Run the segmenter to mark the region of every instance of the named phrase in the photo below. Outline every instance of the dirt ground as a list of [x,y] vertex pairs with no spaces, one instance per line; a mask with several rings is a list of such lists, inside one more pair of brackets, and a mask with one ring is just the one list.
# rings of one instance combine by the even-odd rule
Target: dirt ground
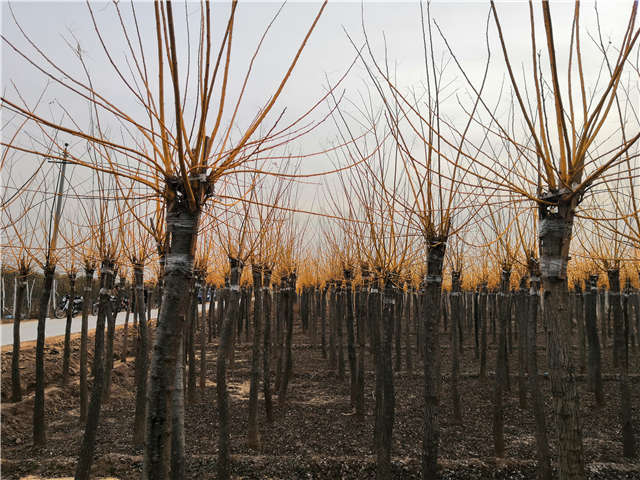
[[[259,425],[261,434],[261,449],[252,452],[246,445],[250,347],[249,343],[238,343],[235,364],[230,373],[232,432],[231,442],[234,478],[259,479],[336,478],[351,479],[375,478],[375,460],[372,447],[373,436],[374,378],[371,358],[367,358],[367,417],[360,423],[352,413],[349,400],[348,362],[344,381],[330,373],[319,348],[312,349],[307,337],[297,330],[294,336],[294,376],[289,386],[288,405],[285,411],[278,410],[275,398],[276,420],[269,426],[265,421],[261,396]],[[490,377],[486,384],[477,379],[478,364],[469,341],[463,352],[459,387],[462,397],[463,425],[453,425],[448,373],[450,369],[447,334],[442,334],[442,369],[440,461],[442,479],[535,478],[535,444],[532,412],[519,408],[517,385],[517,343],[509,357],[511,388],[505,399],[505,427],[506,459],[498,460],[493,457],[492,421],[493,371],[495,367],[495,347],[490,344],[488,364]],[[31,443],[35,345],[24,343],[21,369],[26,396],[19,404],[9,404],[11,346],[2,349],[2,479],[73,477],[83,429],[79,422],[78,375],[79,337],[75,335],[72,342],[73,357],[71,384],[60,388],[63,338],[50,339],[45,348],[47,378],[46,405],[48,443],[45,448],[34,448]],[[610,348],[606,348],[603,361],[605,406],[598,410],[582,376],[579,386],[584,452],[590,479],[640,479],[640,460],[628,461],[622,457],[619,385],[612,373]],[[93,472],[96,477],[139,478],[142,467],[142,451],[132,447],[134,400],[133,356],[125,363],[116,360],[111,400],[102,407]],[[394,427],[393,468],[395,478],[420,478],[420,460],[422,437],[422,378],[419,365],[411,375],[407,370],[395,373],[396,406]],[[187,477],[194,479],[215,478],[217,450],[217,413],[215,397],[215,368],[217,345],[214,341],[207,349],[208,378],[205,392],[194,402],[186,405],[185,417]],[[640,379],[632,374],[631,383],[633,412],[637,441],[640,441]],[[556,451],[556,433],[552,413],[549,380],[543,383],[552,453]],[[540,371],[544,374],[546,366],[545,350],[539,346]],[[632,351],[632,372],[637,373],[640,354]],[[116,353],[121,351],[123,329],[117,331]],[[133,355],[133,331],[131,337],[129,355]]]

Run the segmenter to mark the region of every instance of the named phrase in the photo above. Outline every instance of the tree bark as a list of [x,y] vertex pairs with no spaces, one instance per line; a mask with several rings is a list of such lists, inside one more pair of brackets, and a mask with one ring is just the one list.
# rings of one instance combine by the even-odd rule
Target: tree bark
[[124,278],[122,276],[120,286],[117,290],[115,307],[111,309],[111,314],[107,316],[107,338],[105,364],[105,373],[103,399],[107,402],[110,398],[112,379],[112,373],[114,362],[114,349],[115,333],[116,319],[124,290]]
[[263,389],[265,405],[265,414],[267,422],[271,423],[273,420],[273,410],[271,388],[271,373],[270,369],[271,361],[271,310],[272,300],[270,287],[271,277],[271,270],[265,267],[263,282],[264,282],[263,293],[264,325],[263,360]]
[[457,332],[462,312],[461,306],[460,275],[460,271],[452,271],[452,291],[450,295],[451,313],[451,330],[450,334],[451,362],[451,389],[453,412],[452,424],[462,424],[462,417],[460,401],[460,395],[458,387],[459,375],[459,341]]
[[202,402],[205,398],[205,390],[207,366],[206,360],[207,332],[207,325],[210,329],[211,325],[209,320],[211,317],[210,313],[212,305],[210,302],[209,306],[209,310],[206,309],[207,301],[207,292],[211,290],[204,284],[203,288],[204,292],[203,299],[200,326],[199,324],[200,346],[200,351],[199,382],[200,394]]
[[413,376],[413,361],[411,347],[411,331],[413,307],[413,303],[414,295],[413,291],[410,287],[407,292],[403,310],[403,316],[405,323],[405,360],[407,368],[407,372],[409,376]]
[[[623,456],[628,459],[635,458],[636,448],[632,417],[631,396],[629,387],[628,372],[629,359],[628,348],[630,318],[628,297],[628,293],[624,292],[622,299],[622,306],[619,300],[614,304],[614,326],[622,324],[622,342],[616,342],[615,348],[619,348],[618,359],[619,364],[618,368],[618,372],[621,396],[621,408],[620,412],[622,428]],[[613,280],[609,274],[610,292],[620,296],[619,270],[617,270],[617,279]],[[614,338],[618,338],[617,337],[614,330]]]
[[527,408],[527,383],[525,377],[527,370],[527,318],[527,308],[526,283],[522,281],[517,295],[516,314],[516,319],[518,327],[518,389],[519,407],[523,410]]
[[487,301],[488,295],[486,282],[483,282],[481,286],[481,290],[479,298],[479,307],[480,337],[480,368],[479,375],[480,379],[483,383],[487,381],[487,371],[486,367],[487,363]]
[[376,478],[379,480],[385,480],[391,478],[390,452],[387,452],[385,447],[390,447],[390,445],[385,445],[383,441],[384,417],[384,403],[385,399],[384,384],[385,367],[383,354],[382,352],[383,348],[380,331],[382,325],[381,297],[378,289],[379,285],[379,279],[374,279],[369,298],[369,309],[371,317],[371,324],[369,330],[371,335],[375,361],[375,414],[374,437],[374,446],[376,454]]
[[171,393],[174,387],[180,325],[177,319],[184,306],[184,292],[188,290],[189,280],[193,273],[194,253],[199,221],[199,211],[191,212],[183,202],[178,200],[182,197],[177,196],[175,200],[167,205],[167,230],[171,238],[171,243],[166,258],[163,295],[156,333],[154,339],[153,353],[149,372],[150,376],[146,418],[146,437],[142,479],[162,480],[168,478],[170,466],[170,425]]
[[499,310],[498,315],[498,335],[497,358],[494,398],[493,427],[494,449],[494,455],[498,458],[503,458],[505,449],[504,438],[504,391],[506,387],[507,368],[506,364],[507,350],[506,326],[510,316],[510,301],[508,296],[509,280],[511,273],[510,267],[503,266],[501,274],[501,288],[498,294],[498,306]]
[[402,363],[402,335],[403,331],[402,320],[403,296],[403,292],[401,289],[395,299],[394,317],[395,327],[394,337],[395,343],[395,371],[401,371]]
[[283,416],[286,406],[286,398],[289,382],[291,378],[293,369],[292,345],[293,323],[293,309],[295,298],[296,272],[289,275],[287,289],[285,297],[286,306],[285,307],[286,334],[282,377],[279,391],[278,400],[279,407]]
[[88,407],[88,397],[87,366],[88,322],[88,318],[92,303],[91,292],[92,294],[92,282],[94,271],[93,267],[85,266],[85,279],[81,331],[80,362],[80,423],[86,422],[87,411]]
[[[540,301],[540,280],[537,260],[531,256],[529,260],[530,291],[527,301],[526,310],[527,322],[527,360],[529,389],[531,393],[532,407],[535,424],[535,433],[537,456],[537,480],[552,480],[551,457],[549,449],[544,401],[539,384],[537,360],[537,333],[538,313]],[[520,334],[525,335],[524,330]]]
[[439,415],[440,373],[438,365],[439,359],[439,322],[441,311],[442,269],[446,246],[446,238],[430,240],[427,245],[427,274],[424,280],[425,296],[423,305],[424,359],[423,363],[424,375],[424,422],[422,464],[422,476],[423,480],[437,479],[438,473]]
[[44,283],[42,295],[40,299],[40,304],[37,328],[36,357],[36,379],[33,422],[33,440],[35,446],[44,446],[46,441],[45,399],[44,394],[45,382],[44,359],[45,328],[49,302],[55,270],[55,266],[48,263],[44,267]]
[[[128,352],[128,341],[129,337],[128,332],[129,321],[130,315],[134,308],[135,288],[133,284],[131,287],[129,300],[127,303],[127,309],[125,319],[123,337],[123,343],[121,356],[121,360],[124,364],[127,362]],[[135,319],[135,313],[134,316]]]
[[322,356],[325,360],[327,358],[326,341],[326,334],[327,312],[327,286],[323,286],[320,296],[320,304],[321,326],[321,346]]
[[233,347],[232,340],[234,326],[238,316],[240,291],[239,284],[242,263],[234,258],[229,258],[231,268],[230,285],[227,292],[228,305],[225,309],[223,321],[220,333],[220,345],[218,350],[217,367],[217,392],[219,416],[218,453],[217,475],[219,480],[226,480],[230,478],[230,447],[229,440],[230,432],[229,398],[227,386],[227,360]]
[[379,353],[380,358],[379,362],[382,364],[383,390],[381,412],[381,423],[379,433],[379,447],[378,460],[382,462],[378,464],[377,473],[378,480],[391,478],[391,464],[392,438],[395,413],[395,395],[393,379],[393,367],[392,348],[396,307],[395,309],[396,296],[391,279],[387,276],[385,283],[382,318],[383,336]]
[[104,347],[104,336],[105,320],[112,312],[113,305],[110,299],[114,281],[114,262],[110,259],[104,259],[101,268],[101,287],[99,295],[99,306],[95,334],[95,344],[93,366],[93,383],[90,403],[88,409],[87,420],[75,473],[75,480],[89,480],[95,447],[95,443],[104,389],[104,372],[105,364],[103,359]]
[[188,345],[188,366],[189,364],[187,383],[187,396],[189,403],[195,402],[196,398],[196,347],[196,326],[198,322],[198,294],[200,290],[202,278],[200,272],[195,272],[194,277],[194,284],[190,311],[188,314],[188,321],[186,325],[188,326],[188,337],[185,337]]
[[179,328],[178,340],[178,347],[176,359],[175,383],[174,388],[171,394],[171,401],[172,405],[171,412],[171,480],[183,480],[185,477],[185,443],[184,420],[184,373],[185,369],[184,360],[184,339],[184,331],[185,316],[183,314],[179,316],[179,322],[183,323],[183,328]]
[[68,274],[70,288],[69,295],[69,302],[66,314],[65,334],[64,343],[63,361],[62,384],[64,386],[68,385],[71,351],[70,340],[71,334],[71,328],[73,316],[73,309],[75,297],[75,283],[76,277],[75,273],[70,273]]
[[364,419],[365,413],[365,357],[366,353],[365,340],[365,326],[368,322],[367,317],[368,313],[367,308],[367,298],[368,280],[364,280],[365,286],[358,288],[356,295],[356,310],[358,317],[357,329],[358,347],[358,362],[357,375],[356,398],[355,406],[356,416],[361,422]]
[[588,382],[590,390],[594,391],[596,405],[600,407],[604,405],[604,400],[601,370],[601,357],[600,342],[598,337],[597,320],[597,297],[598,293],[597,286],[597,275],[592,275],[589,279],[588,289],[585,293],[585,320],[587,332],[588,348]]
[[560,480],[576,480],[585,478],[585,471],[580,423],[579,406],[575,368],[570,345],[571,331],[568,303],[566,276],[574,213],[578,198],[574,196],[566,200],[558,194],[552,194],[544,198],[551,205],[539,203],[539,225],[540,264],[545,298],[544,310],[546,315],[549,365],[555,420],[558,433],[558,467]]
[[24,301],[24,296],[27,285],[25,272],[20,272],[18,276],[18,280],[15,304],[15,315],[13,323],[13,344],[11,369],[12,375],[12,402],[18,402],[22,400],[22,394],[20,374],[20,326]]
[[138,325],[136,341],[135,373],[136,389],[133,442],[136,448],[141,448],[144,443],[146,411],[147,377],[149,357],[148,350],[149,350],[148,341],[149,340],[144,297],[143,270],[143,264],[134,264],[135,301],[136,315],[138,319]]
[[260,368],[260,341],[262,334],[262,267],[257,265],[252,265],[254,299],[253,320],[253,338],[251,362],[248,425],[248,434],[247,441],[249,448],[256,450],[260,448],[260,443],[257,420],[258,416],[258,399]]
[[346,308],[347,345],[348,353],[348,358],[350,374],[350,399],[351,405],[355,410],[357,393],[357,374],[356,355],[355,344],[354,321],[353,300],[351,280],[351,273],[349,273],[346,282],[346,288],[344,300]]
[[338,354],[337,358],[338,362],[338,380],[344,380],[345,376],[344,346],[343,329],[345,321],[345,292],[341,284],[336,291],[336,314],[335,318],[337,349]]

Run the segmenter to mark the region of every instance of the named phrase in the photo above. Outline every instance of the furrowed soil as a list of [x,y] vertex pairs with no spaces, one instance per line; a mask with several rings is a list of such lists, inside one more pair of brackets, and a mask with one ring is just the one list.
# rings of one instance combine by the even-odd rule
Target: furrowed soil
[[[360,422],[353,413],[349,398],[349,371],[345,344],[345,379],[340,379],[330,371],[319,346],[312,347],[309,337],[300,331],[297,321],[293,349],[294,365],[286,409],[280,409],[274,395],[275,421],[267,425],[261,391],[259,418],[261,446],[257,452],[246,447],[251,346],[243,332],[237,339],[234,364],[230,370],[232,477],[247,479],[366,479],[375,478],[375,458],[373,450],[374,375],[371,355],[367,355],[366,390],[367,415]],[[449,334],[441,333],[441,371],[443,375],[440,408],[440,462],[442,479],[535,479],[536,457],[532,411],[518,408],[518,366],[517,341],[509,355],[510,389],[505,395],[505,459],[493,457],[492,408],[496,347],[490,343],[488,353],[489,378],[485,383],[478,378],[479,361],[475,358],[472,337],[466,339],[462,353],[459,384],[463,416],[462,424],[453,423],[449,374],[450,370]],[[78,376],[79,334],[73,337],[70,386],[60,387],[64,338],[50,338],[45,347],[47,447],[32,447],[32,422],[35,344],[22,344],[21,371],[25,399],[17,404],[9,403],[11,346],[2,348],[2,479],[29,479],[73,477],[84,427],[79,422]],[[640,479],[640,460],[623,458],[620,416],[620,388],[612,367],[611,345],[606,346],[603,357],[605,407],[596,408],[593,395],[587,388],[585,375],[579,375],[579,393],[585,457],[589,479]],[[127,362],[115,361],[111,398],[101,410],[93,471],[95,478],[137,479],[142,472],[142,451],[132,446],[135,386],[134,381],[134,332],[131,327]],[[418,360],[413,343],[414,373],[407,372],[403,350],[402,369],[394,374],[396,405],[393,438],[393,473],[395,478],[421,478],[422,413],[423,404],[421,364]],[[218,413],[216,406],[216,363],[218,342],[207,344],[207,379],[205,392],[197,391],[197,400],[186,403],[185,418],[187,479],[216,479]],[[551,449],[555,456],[557,434],[553,418],[543,334],[538,341],[538,355]],[[630,350],[633,417],[637,440],[640,411],[639,350]],[[115,352],[122,353],[123,328],[117,328]],[[92,361],[93,338],[91,334],[89,357]],[[199,348],[195,360],[199,366]]]

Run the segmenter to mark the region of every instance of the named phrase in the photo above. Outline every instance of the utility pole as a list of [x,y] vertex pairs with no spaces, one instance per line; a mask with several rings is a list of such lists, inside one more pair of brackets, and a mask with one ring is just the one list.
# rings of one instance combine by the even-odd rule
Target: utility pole
[[67,163],[66,161],[68,156],[67,148],[69,143],[65,143],[65,148],[63,154],[63,158],[57,193],[57,201],[55,215],[53,221],[53,231],[50,244],[49,255],[56,247],[59,228],[59,222],[62,211],[62,196],[64,188],[66,167]]
[[[65,148],[64,148],[62,165],[58,184],[55,214],[53,217],[53,230],[51,234],[48,252],[47,255],[47,264],[50,264],[51,256],[54,252],[56,248],[60,219],[62,211],[62,201],[65,181],[65,177],[68,153],[68,143],[65,143]],[[55,307],[56,284],[54,278],[54,287],[52,290],[50,309],[52,312]]]

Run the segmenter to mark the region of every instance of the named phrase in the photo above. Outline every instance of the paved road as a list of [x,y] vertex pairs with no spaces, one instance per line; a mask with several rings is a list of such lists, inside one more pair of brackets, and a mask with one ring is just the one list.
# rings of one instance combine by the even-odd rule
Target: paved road
[[[53,318],[46,319],[45,333],[46,337],[53,337],[63,335],[65,332],[66,318],[59,319]],[[37,336],[37,321],[22,321],[20,327],[20,336],[21,342],[32,341],[36,340]],[[13,323],[9,324],[2,324],[0,334],[0,342],[1,346],[13,344]],[[81,329],[81,315],[73,317],[71,329],[71,333],[79,333]],[[90,315],[88,319],[88,328],[91,333],[95,328],[98,316]],[[116,319],[116,325],[124,324],[126,312],[120,312]],[[157,309],[151,311],[151,318],[157,317]],[[134,319],[130,316],[130,323]]]

